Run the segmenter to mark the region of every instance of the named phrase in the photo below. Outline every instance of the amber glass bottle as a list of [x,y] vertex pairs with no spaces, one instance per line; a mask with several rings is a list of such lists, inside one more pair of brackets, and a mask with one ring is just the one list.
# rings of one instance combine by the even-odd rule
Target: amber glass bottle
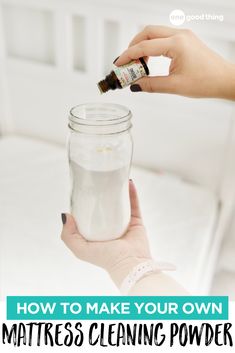
[[149,74],[149,70],[147,65],[143,58],[139,58],[139,59],[132,61],[126,65],[120,66],[119,67],[115,66],[111,72],[105,77],[105,79],[98,82],[98,87],[101,93],[104,93],[110,90],[120,89],[130,85],[131,84],[135,81],[144,76],[150,75]]

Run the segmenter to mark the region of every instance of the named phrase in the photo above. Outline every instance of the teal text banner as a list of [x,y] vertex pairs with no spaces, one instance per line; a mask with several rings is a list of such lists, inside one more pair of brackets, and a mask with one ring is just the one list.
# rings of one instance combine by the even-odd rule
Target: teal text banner
[[10,320],[228,320],[228,296],[130,296],[54,296],[7,296],[7,319]]

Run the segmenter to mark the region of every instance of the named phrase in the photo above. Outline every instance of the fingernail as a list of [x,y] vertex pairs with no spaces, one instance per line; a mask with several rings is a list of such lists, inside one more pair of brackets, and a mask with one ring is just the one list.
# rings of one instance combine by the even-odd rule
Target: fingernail
[[133,180],[131,179],[128,180],[131,182],[133,182]]
[[66,214],[65,213],[61,213],[62,223],[65,224],[66,222]]
[[118,56],[113,62],[114,65],[115,63],[118,59],[120,56]]
[[130,86],[130,90],[133,92],[137,92],[142,91],[141,87],[139,86],[141,85],[135,84],[134,84]]

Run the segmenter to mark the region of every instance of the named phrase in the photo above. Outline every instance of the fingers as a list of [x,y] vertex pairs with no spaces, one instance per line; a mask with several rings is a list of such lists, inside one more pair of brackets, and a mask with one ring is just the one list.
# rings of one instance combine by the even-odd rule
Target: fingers
[[168,57],[172,57],[170,55],[170,50],[172,46],[172,42],[171,38],[160,38],[158,39],[144,40],[130,47],[122,53],[115,63],[116,66],[120,66],[125,64],[135,59],[137,59],[141,57],[155,56],[159,56],[163,55]]
[[177,33],[178,31],[178,29],[173,28],[164,26],[150,25],[148,26],[147,26],[133,38],[129,45],[129,47],[134,45],[140,42],[145,40],[149,40],[157,38],[166,38],[171,36]]
[[132,180],[130,180],[129,185],[130,202],[131,206],[131,217],[141,218],[141,214],[138,197],[136,189],[134,184]]
[[61,238],[70,250],[78,257],[82,259],[83,259],[85,254],[88,247],[88,243],[84,237],[79,233],[76,223],[72,215],[68,214],[63,214],[62,219],[64,224],[63,225],[62,233],[61,234]]
[[171,75],[167,76],[163,76],[147,77],[143,77],[134,83],[130,88],[133,92],[141,91],[146,92],[152,93],[156,92],[161,93],[175,93],[177,86],[177,79],[174,75]]

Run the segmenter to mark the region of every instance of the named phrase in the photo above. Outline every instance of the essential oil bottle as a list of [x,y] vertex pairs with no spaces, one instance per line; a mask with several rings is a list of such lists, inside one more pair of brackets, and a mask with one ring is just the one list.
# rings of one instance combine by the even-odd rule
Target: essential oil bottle
[[135,81],[141,78],[141,77],[149,75],[149,70],[147,65],[143,58],[139,58],[125,65],[119,67],[115,66],[111,72],[105,77],[105,79],[98,82],[98,87],[101,93],[104,93],[110,90],[120,89],[130,85]]

